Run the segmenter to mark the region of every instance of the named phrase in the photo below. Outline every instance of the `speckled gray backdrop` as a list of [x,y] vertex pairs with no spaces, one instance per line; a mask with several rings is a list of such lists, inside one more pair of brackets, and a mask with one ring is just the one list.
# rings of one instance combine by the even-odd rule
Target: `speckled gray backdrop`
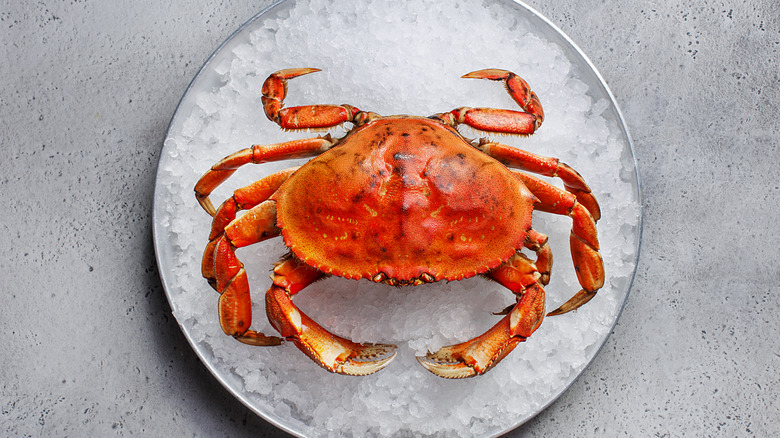
[[[1,436],[285,436],[234,400],[197,360],[172,317],[158,275],[152,246],[150,213],[156,164],[168,122],[191,78],[218,44],[270,2],[177,0],[168,6],[155,2],[86,1],[64,2],[0,2],[0,200],[0,265],[3,281],[0,314],[0,430]],[[508,436],[777,436],[780,432],[780,337],[779,286],[780,144],[780,9],[773,0],[740,2],[662,1],[541,2],[528,2],[570,36],[595,63],[616,96],[631,131],[643,183],[644,239],[635,284],[624,312],[605,348],[572,388],[550,408]]]

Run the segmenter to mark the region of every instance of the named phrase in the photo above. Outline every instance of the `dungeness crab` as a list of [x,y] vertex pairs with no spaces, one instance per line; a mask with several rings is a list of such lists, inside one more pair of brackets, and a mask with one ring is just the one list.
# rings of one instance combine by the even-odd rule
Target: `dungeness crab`
[[[395,345],[361,344],[332,334],[304,314],[292,303],[292,297],[312,282],[329,275],[399,286],[457,280],[480,275],[508,288],[516,295],[517,303],[502,311],[503,318],[485,333],[473,339],[417,358],[425,368],[442,377],[459,379],[487,372],[537,329],[545,315],[545,286],[548,282],[553,258],[545,236],[531,227],[533,209],[569,216],[574,220],[569,242],[581,290],[549,316],[574,310],[592,298],[605,281],[595,224],[600,214],[598,204],[582,177],[565,163],[488,140],[468,141],[455,129],[460,123],[487,132],[529,135],[541,126],[544,116],[540,101],[522,78],[507,70],[485,69],[462,76],[501,81],[523,111],[462,107],[426,118],[403,115],[385,117],[347,105],[310,105],[282,108],[289,79],[319,70],[311,68],[278,70],[263,83],[262,100],[267,117],[285,130],[327,128],[350,122],[353,127],[339,140],[327,136],[251,147],[225,157],[204,174],[195,187],[197,200],[214,218],[202,265],[203,275],[220,294],[218,309],[223,332],[246,344],[268,346],[290,341],[327,371],[361,376],[380,370],[395,357]],[[246,270],[236,256],[235,249],[277,236],[281,234],[290,252],[273,267],[273,284],[265,295],[268,319],[282,337],[266,335],[251,329],[251,302]],[[234,192],[217,210],[209,199],[210,193],[240,167],[247,164],[310,156],[317,156],[304,165],[272,174]],[[565,190],[515,169],[561,179]],[[535,254],[535,261],[520,252],[524,247]]]

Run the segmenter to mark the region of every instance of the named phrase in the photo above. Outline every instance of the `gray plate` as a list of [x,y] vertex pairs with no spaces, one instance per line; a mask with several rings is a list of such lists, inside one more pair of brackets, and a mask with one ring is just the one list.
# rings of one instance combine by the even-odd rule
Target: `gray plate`
[[[629,134],[617,105],[607,86],[593,65],[575,44],[554,25],[531,8],[518,1],[505,0],[500,3],[528,22],[534,35],[558,45],[573,66],[571,75],[588,86],[588,93],[595,101],[603,100],[609,103],[601,115],[614,126],[622,148],[620,152],[622,167],[616,170],[625,182],[631,222],[629,246],[623,257],[632,265],[630,273],[613,285],[616,303],[615,310],[608,315],[608,328],[592,347],[589,360],[567,379],[549,390],[549,394],[537,408],[525,415],[512,419],[512,424],[502,428],[484,431],[483,436],[496,436],[506,432],[527,421],[557,399],[582,373],[604,344],[611,329],[617,321],[627,298],[634,277],[641,239],[641,208],[639,179]],[[312,432],[273,405],[273,401],[247,392],[243,378],[236,373],[229,359],[215,357],[213,349],[200,333],[192,319],[180,317],[182,308],[191,306],[191,292],[186,290],[177,270],[183,263],[183,248],[190,248],[190,242],[183,242],[182,232],[176,226],[172,217],[176,210],[170,207],[177,195],[171,193],[170,184],[177,174],[164,170],[175,168],[178,152],[173,154],[167,140],[160,159],[154,197],[153,235],[160,275],[169,301],[182,330],[196,353],[221,384],[250,409],[281,429],[300,437]],[[193,110],[197,94],[207,92],[219,82],[219,75],[216,71],[225,68],[224,61],[232,58],[234,49],[248,42],[253,31],[263,28],[265,21],[286,13],[294,3],[285,1],[276,3],[258,14],[240,28],[218,48],[201,69],[182,98],[169,127],[168,139],[175,138],[187,129],[187,117]],[[205,243],[205,236],[208,228],[192,230],[194,247]],[[211,291],[211,305],[216,316],[216,298]],[[290,66],[265,66],[266,72]],[[191,182],[185,181],[180,185],[191,192]],[[198,266],[194,265],[192,275],[199,278]],[[192,196],[192,209],[198,208]],[[191,153],[201,153],[196,147]],[[233,150],[220,152],[224,155]]]

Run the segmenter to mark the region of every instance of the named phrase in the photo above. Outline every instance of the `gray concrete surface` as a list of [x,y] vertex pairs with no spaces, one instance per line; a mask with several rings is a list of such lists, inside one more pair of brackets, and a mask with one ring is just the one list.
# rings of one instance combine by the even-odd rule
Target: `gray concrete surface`
[[[269,1],[137,1],[12,2],[0,1],[0,200],[0,265],[3,279],[0,318],[0,436],[284,436],[231,397],[199,362],[173,320],[157,273],[151,235],[151,204],[156,165],[166,128],[182,93],[208,55],[241,24],[267,5]],[[643,184],[644,238],[636,280],[625,311],[602,352],[570,390],[544,412],[507,436],[780,436],[780,336],[778,216],[780,212],[780,9],[774,0],[736,2],[664,1],[532,2],[528,3],[561,27],[595,63],[616,96],[632,134]]]

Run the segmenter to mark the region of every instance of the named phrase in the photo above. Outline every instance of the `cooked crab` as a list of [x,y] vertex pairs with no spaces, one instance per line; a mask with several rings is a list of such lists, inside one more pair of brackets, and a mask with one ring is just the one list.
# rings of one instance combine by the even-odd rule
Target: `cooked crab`
[[[194,188],[199,202],[214,218],[202,265],[202,274],[220,294],[218,309],[223,332],[249,345],[272,346],[289,340],[324,369],[341,374],[366,375],[384,368],[395,356],[396,345],[360,344],[329,332],[298,309],[291,299],[307,285],[328,275],[400,286],[457,280],[480,275],[504,286],[516,294],[516,303],[503,311],[499,322],[477,338],[417,358],[424,367],[441,377],[458,378],[479,375],[492,368],[539,327],[545,315],[545,287],[548,283],[553,260],[546,236],[531,227],[533,209],[572,217],[570,248],[581,290],[548,316],[570,312],[592,299],[605,280],[595,224],[600,215],[598,203],[580,174],[560,161],[487,140],[469,141],[455,129],[461,124],[486,132],[532,135],[545,119],[540,101],[522,78],[507,70],[485,69],[462,76],[501,81],[522,110],[463,107],[428,117],[402,115],[385,117],[347,105],[311,105],[283,108],[289,79],[319,70],[311,68],[278,70],[263,83],[262,100],[267,117],[285,130],[327,128],[350,122],[352,126],[343,138],[319,137],[248,148],[229,155],[206,172]],[[267,317],[282,337],[267,335],[251,329],[251,294],[245,268],[236,256],[235,249],[281,235],[290,252],[273,267],[273,283],[265,296]],[[208,196],[242,165],[311,156],[315,157],[303,166],[280,171],[236,191],[216,210]],[[521,171],[560,178],[563,189]],[[523,247],[535,255],[533,259],[522,253]]]

